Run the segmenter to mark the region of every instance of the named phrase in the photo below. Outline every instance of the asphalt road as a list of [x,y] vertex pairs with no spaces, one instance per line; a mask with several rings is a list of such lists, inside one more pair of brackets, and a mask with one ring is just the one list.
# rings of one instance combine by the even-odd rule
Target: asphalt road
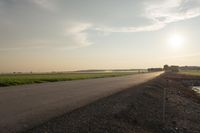
[[136,85],[143,83],[156,77],[163,72],[158,72],[154,73],[138,74],[128,76],[109,78],[92,79],[72,81],[64,81],[60,82],[48,83],[37,84],[17,86],[7,87],[0,87],[0,133],[15,132],[19,132],[24,131],[42,123],[52,118],[56,117],[80,107],[95,101],[95,100],[111,95],[115,93]]

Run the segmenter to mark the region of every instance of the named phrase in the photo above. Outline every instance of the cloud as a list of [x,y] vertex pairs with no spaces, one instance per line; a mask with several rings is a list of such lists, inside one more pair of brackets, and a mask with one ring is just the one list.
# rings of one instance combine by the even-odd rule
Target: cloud
[[151,19],[155,22],[163,23],[165,24],[179,21],[196,17],[200,15],[200,4],[196,7],[197,6],[193,7],[186,8],[190,1],[196,1],[194,0],[168,0],[160,4],[153,4],[146,8],[146,16],[150,19]]
[[105,26],[101,27],[97,27],[96,30],[106,32],[135,32],[150,31],[154,31],[159,30],[163,28],[168,24],[173,22],[177,22],[183,20],[185,20],[197,17],[200,15],[200,4],[199,0],[164,0],[166,1],[158,2],[159,1],[155,2],[148,2],[144,3],[145,7],[145,11],[144,16],[151,21],[152,21],[152,24],[144,26],[130,27],[107,27]]
[[95,30],[105,32],[138,32],[147,31],[151,31],[158,30],[166,26],[165,25],[164,23],[156,23],[154,24],[145,26],[135,27],[120,27],[122,28],[114,27],[99,27],[95,28]]
[[88,32],[91,30],[94,36],[98,33],[106,35],[116,32],[122,33],[137,32],[154,31],[159,30],[171,23],[198,17],[200,14],[200,0],[146,0],[146,2],[139,0],[132,1],[128,0],[122,1],[109,1],[105,0],[99,1],[86,0],[86,1],[79,0],[75,1],[57,0],[18,0],[20,1],[12,0],[0,0],[0,29],[3,31],[0,35],[0,39],[1,47],[14,47],[12,46],[20,47],[22,46],[27,47],[31,45],[42,47],[70,47],[72,46],[77,47],[88,46],[94,43],[90,39],[91,32]]
[[[55,37],[49,38],[47,37],[43,39],[44,38],[42,38],[38,40],[32,40],[30,44],[30,42],[28,43],[32,46],[35,44],[39,45],[38,49],[39,48],[44,48],[49,46],[51,47],[55,47],[55,46],[59,48],[65,49],[66,48],[76,48],[88,46],[92,44],[93,43],[89,40],[88,33],[86,32],[92,28],[92,24],[88,23],[80,22],[66,22],[66,24],[65,26],[61,26],[60,28],[59,31],[60,33],[57,32],[52,34]],[[63,28],[62,30],[61,27]]]
[[93,43],[89,41],[87,31],[88,30],[92,27],[92,24],[88,23],[72,23],[74,24],[67,25],[66,29],[66,33],[65,34],[68,39],[69,43],[70,42],[76,46],[81,46],[79,47],[87,46],[92,44]]
[[30,2],[31,2],[41,7],[41,8],[53,11],[56,9],[55,2],[52,0],[30,0]]

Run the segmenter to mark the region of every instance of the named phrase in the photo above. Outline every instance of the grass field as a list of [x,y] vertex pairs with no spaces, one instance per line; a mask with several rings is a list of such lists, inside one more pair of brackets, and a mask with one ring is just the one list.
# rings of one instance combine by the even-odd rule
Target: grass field
[[0,75],[0,87],[7,86],[17,85],[28,84],[37,83],[52,82],[61,81],[78,80],[83,79],[98,78],[111,77],[122,76],[129,75],[137,73],[138,72],[105,72],[101,73],[58,73],[40,74],[14,74]]
[[200,70],[183,70],[178,73],[188,75],[200,76]]

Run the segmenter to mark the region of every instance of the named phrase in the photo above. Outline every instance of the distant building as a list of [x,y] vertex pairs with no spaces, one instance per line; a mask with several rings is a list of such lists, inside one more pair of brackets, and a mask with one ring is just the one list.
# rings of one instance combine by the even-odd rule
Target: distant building
[[181,70],[200,70],[200,67],[198,66],[182,66],[178,68]]
[[173,66],[164,65],[164,69],[163,67],[164,71],[169,72],[178,72],[179,70],[179,66],[171,65]]
[[178,72],[179,70],[179,66],[171,66],[171,71],[174,72]]

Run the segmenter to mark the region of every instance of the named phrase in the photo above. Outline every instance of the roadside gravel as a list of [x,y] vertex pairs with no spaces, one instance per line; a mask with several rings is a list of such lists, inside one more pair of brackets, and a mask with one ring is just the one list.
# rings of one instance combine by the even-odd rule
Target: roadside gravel
[[[97,101],[84,107],[75,110],[62,116],[53,119],[39,126],[33,128],[25,132],[32,133],[36,133],[40,132],[49,133],[200,133],[200,100],[199,96],[194,93],[188,86],[184,86],[180,79],[180,75],[172,74],[165,74],[153,80],[143,84],[128,89],[124,91],[119,93]],[[166,102],[165,121],[163,121],[163,88],[166,88]]]

